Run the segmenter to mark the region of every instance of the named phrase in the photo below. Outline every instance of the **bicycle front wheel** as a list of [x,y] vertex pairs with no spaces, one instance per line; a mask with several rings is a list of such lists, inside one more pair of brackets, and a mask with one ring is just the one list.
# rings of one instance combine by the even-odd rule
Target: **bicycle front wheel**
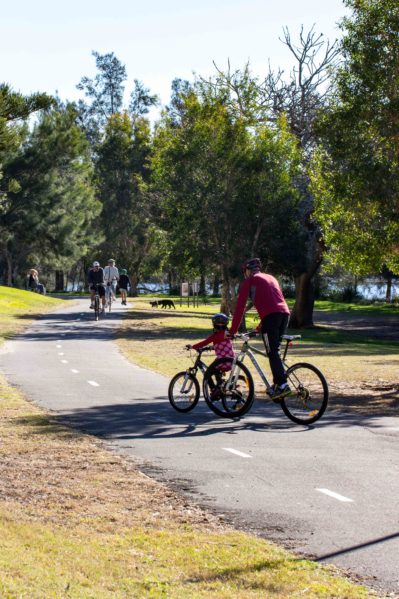
[[200,387],[197,378],[192,374],[185,371],[176,374],[172,379],[169,385],[168,392],[168,397],[173,408],[179,412],[189,412],[197,405],[200,395]]
[[96,321],[100,320],[99,319],[99,313],[100,309],[99,304],[100,306],[99,297],[97,296],[95,296],[94,303],[94,316]]
[[233,367],[233,358],[221,358],[214,361],[207,370],[204,377],[203,388],[204,397],[207,404],[213,412],[222,417],[242,417],[251,407],[254,400],[254,385],[252,376],[247,367],[242,362],[237,361]]
[[290,394],[284,397],[281,401],[281,406],[286,416],[296,423],[301,424],[310,424],[318,420],[323,414],[327,407],[329,392],[327,382],[324,376],[315,366],[305,363],[298,363],[287,369],[287,381],[291,390]]

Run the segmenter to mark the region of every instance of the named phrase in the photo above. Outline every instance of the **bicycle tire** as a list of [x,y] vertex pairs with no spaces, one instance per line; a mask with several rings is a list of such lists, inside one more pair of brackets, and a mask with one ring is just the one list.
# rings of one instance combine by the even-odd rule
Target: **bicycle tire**
[[99,297],[97,296],[95,296],[94,301],[94,317],[97,322],[99,319]]
[[311,424],[318,420],[324,413],[327,407],[329,395],[328,385],[324,376],[318,368],[308,363],[297,363],[288,368],[287,373],[287,380],[292,392],[281,400],[281,406],[285,414],[289,419],[298,424]]
[[[186,371],[181,371],[174,376],[169,383],[168,394],[169,402],[176,411],[186,413],[192,410],[198,403],[200,396],[200,386],[198,380],[193,374]],[[181,391],[185,381],[191,381],[186,391]]]
[[[203,392],[205,400],[208,406],[213,412],[222,417],[231,418],[240,417],[247,413],[252,406],[254,399],[254,382],[251,374],[247,367],[240,361],[236,361],[234,371],[221,369],[221,366],[227,366],[233,363],[233,358],[219,358],[212,363],[207,370],[204,376],[203,387]],[[235,380],[232,388],[226,391],[226,385],[233,376]]]

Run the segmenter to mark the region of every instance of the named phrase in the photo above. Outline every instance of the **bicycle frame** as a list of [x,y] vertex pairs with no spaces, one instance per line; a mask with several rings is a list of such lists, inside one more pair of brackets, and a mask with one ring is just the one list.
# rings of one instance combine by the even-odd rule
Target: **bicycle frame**
[[202,352],[208,350],[203,348],[198,354],[195,361],[193,366],[189,367],[186,371],[186,373],[183,384],[180,390],[181,393],[184,393],[186,390],[186,386],[189,379],[188,375],[191,374],[195,377],[199,369],[202,373],[204,375],[208,367],[208,365],[203,362],[201,358]]
[[[249,344],[249,338],[243,333],[244,342],[239,352],[237,352],[233,361],[231,374],[226,386],[227,389],[231,384],[237,382],[233,379],[237,377],[236,374],[234,378],[235,365],[237,361],[243,362],[246,355],[248,355],[252,363],[262,380],[266,388],[266,391],[270,396],[273,392],[273,387],[268,380],[263,370],[256,359],[254,354],[258,354],[267,359],[267,353]],[[287,342],[283,352],[282,361],[285,369],[289,368],[286,362],[286,358],[290,342],[294,339],[300,339],[301,335],[283,335],[282,340]]]
[[113,297],[112,286],[106,286],[105,289],[107,304],[107,306],[110,302],[112,305]]

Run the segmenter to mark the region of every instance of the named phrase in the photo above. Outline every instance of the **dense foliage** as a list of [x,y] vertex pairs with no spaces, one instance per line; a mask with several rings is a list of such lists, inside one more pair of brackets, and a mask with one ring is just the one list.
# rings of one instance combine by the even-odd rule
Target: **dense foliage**
[[170,102],[153,128],[148,118],[149,110],[158,104],[158,97],[135,78],[128,101],[125,105],[126,68],[113,53],[93,53],[98,73],[93,78],[83,77],[77,87],[85,97],[72,106],[38,93],[28,97],[13,92],[6,84],[0,85],[0,273],[7,284],[20,283],[28,267],[36,267],[43,272],[72,270],[93,260],[115,257],[119,266],[128,269],[135,290],[141,279],[154,273],[167,275],[176,288],[181,280],[194,279],[213,281],[215,290],[221,282],[223,310],[233,310],[243,258],[259,254],[267,270],[293,280],[296,295],[291,324],[299,326],[311,325],[315,282],[323,264],[325,270],[339,267],[355,275],[382,272],[391,278],[399,269],[399,7],[396,0],[344,0],[351,12],[342,21],[343,40],[339,44],[327,42],[312,29],[306,34],[302,29],[296,43],[286,28],[283,40],[297,64],[288,76],[270,69],[263,80],[253,76],[248,63],[242,70],[217,69],[211,79],[173,80]]

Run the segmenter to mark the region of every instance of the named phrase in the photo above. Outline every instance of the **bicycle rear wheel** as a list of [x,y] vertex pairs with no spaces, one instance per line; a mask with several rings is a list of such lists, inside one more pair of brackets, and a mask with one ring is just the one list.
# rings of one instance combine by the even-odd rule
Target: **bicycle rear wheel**
[[169,385],[168,392],[168,397],[170,402],[174,409],[180,412],[189,412],[197,405],[200,395],[200,387],[197,378],[192,374],[186,371],[184,371],[176,374],[172,379]]
[[244,415],[252,406],[254,399],[254,385],[252,376],[248,369],[242,362],[237,361],[232,368],[233,358],[221,358],[214,361],[209,367],[204,375],[203,390],[205,400],[210,409],[219,416],[224,417],[239,417]]
[[296,423],[301,424],[310,424],[318,420],[323,414],[327,408],[329,393],[327,382],[323,375],[315,366],[305,363],[298,363],[287,369],[287,381],[292,392],[281,400],[281,406],[286,416]]

